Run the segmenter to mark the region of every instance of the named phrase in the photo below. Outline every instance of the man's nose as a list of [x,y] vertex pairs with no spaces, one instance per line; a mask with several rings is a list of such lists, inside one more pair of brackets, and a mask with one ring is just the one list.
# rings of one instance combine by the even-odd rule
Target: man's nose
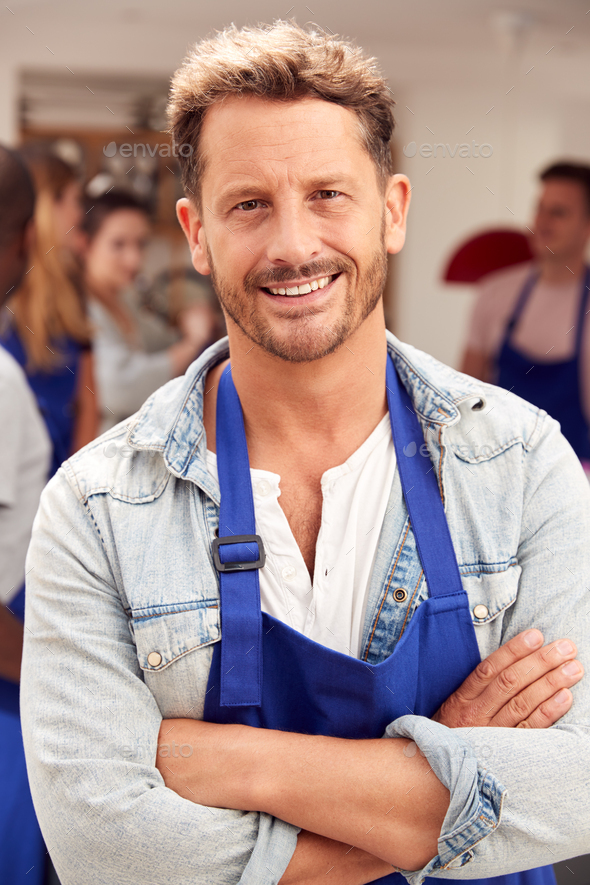
[[266,256],[268,261],[277,264],[300,265],[318,257],[322,249],[322,243],[314,221],[313,214],[303,206],[291,203],[280,207],[276,207],[270,220],[266,248]]

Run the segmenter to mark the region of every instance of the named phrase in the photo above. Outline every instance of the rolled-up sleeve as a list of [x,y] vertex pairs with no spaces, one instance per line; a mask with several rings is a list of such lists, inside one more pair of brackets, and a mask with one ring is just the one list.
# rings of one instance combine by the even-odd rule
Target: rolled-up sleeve
[[572,690],[574,701],[569,711],[553,727],[539,730],[485,727],[452,729],[418,716],[404,716],[388,726],[386,737],[410,737],[452,796],[438,843],[439,853],[422,871],[402,871],[412,885],[420,885],[425,876],[459,879],[492,877],[543,866],[590,852],[590,629],[590,493],[581,466],[553,420],[545,416],[538,443],[527,453],[526,478],[522,508],[522,531],[517,560],[522,569],[516,601],[504,617],[501,644],[527,628],[536,627],[543,632],[546,644],[565,636],[575,641],[586,675]]
[[[41,829],[63,885],[104,885],[105,881],[122,885],[212,885],[234,883],[276,885],[295,850],[298,829],[268,815],[206,807],[187,801],[166,787],[155,765],[158,734],[162,717],[155,700],[142,678],[135,647],[102,534],[87,501],[75,491],[63,466],[48,484],[42,496],[27,560],[26,622],[21,699],[23,734],[31,789]],[[131,759],[127,748],[131,741],[136,749]]]

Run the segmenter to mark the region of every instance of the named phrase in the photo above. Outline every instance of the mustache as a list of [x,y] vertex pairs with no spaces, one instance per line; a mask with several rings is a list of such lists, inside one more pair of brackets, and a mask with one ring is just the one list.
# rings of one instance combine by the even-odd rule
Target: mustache
[[244,283],[245,291],[253,291],[259,288],[277,287],[277,285],[303,279],[310,279],[327,276],[332,276],[338,273],[354,270],[354,262],[342,258],[328,261],[314,261],[295,267],[270,268],[264,272],[251,273],[246,276]]

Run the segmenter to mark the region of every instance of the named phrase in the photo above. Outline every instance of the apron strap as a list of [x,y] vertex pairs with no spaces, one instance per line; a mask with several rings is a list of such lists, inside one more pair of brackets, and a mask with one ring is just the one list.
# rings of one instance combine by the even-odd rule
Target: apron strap
[[216,420],[217,460],[219,483],[221,493],[218,536],[213,543],[213,555],[220,579],[220,609],[222,636],[221,647],[221,689],[220,702],[222,706],[260,706],[262,673],[262,617],[260,601],[258,569],[264,565],[265,555],[261,539],[256,535],[255,516],[248,455],[242,409],[232,378],[230,365],[222,374],[218,390]]
[[590,266],[586,266],[582,282],[582,286],[580,295],[579,310],[576,332],[576,356],[579,358],[582,351],[582,347],[584,327],[584,323],[587,311],[590,289]]
[[387,396],[397,461],[403,493],[415,537],[420,560],[422,564],[430,596],[441,596],[459,592],[464,592],[456,557],[445,514],[434,467],[429,459],[416,457],[424,441],[424,436],[410,397],[400,380],[390,356],[386,370]]
[[[262,622],[258,569],[264,566],[265,554],[261,538],[257,535],[247,445],[240,401],[228,368],[222,375],[218,388],[216,425],[218,474],[221,497],[218,536],[213,543],[213,558],[220,577],[221,637],[221,673],[220,706],[260,706],[262,678]],[[415,456],[424,442],[424,437],[410,397],[400,382],[392,358],[388,357],[386,370],[387,398],[401,484],[430,596],[441,596],[464,592],[453,546],[434,470],[429,461]]]
[[525,281],[515,305],[513,312],[506,327],[504,342],[508,341],[519,319],[533,289],[539,278],[539,271],[534,269]]

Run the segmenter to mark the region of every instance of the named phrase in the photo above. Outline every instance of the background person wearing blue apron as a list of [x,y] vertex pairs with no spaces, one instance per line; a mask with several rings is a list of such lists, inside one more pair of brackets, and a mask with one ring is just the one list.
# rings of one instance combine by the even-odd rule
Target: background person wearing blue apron
[[[28,769],[39,819],[62,885],[146,884],[269,885],[335,880],[344,885],[439,878],[499,881],[499,885],[551,885],[551,862],[584,852],[590,846],[590,800],[586,788],[589,745],[590,687],[576,658],[587,662],[590,648],[586,587],[590,578],[590,493],[578,461],[553,419],[515,396],[456,372],[387,333],[382,305],[388,257],[403,248],[411,184],[391,168],[392,98],[383,78],[357,48],[288,22],[227,32],[195,47],[173,79],[170,121],[176,143],[193,140],[183,171],[187,195],[177,206],[196,270],[211,274],[227,320],[228,335],[149,399],[138,413],[66,461],[43,493],[30,549],[21,705]],[[104,458],[105,444],[130,447],[132,458]]]
[[[44,881],[46,852],[33,806],[27,778],[19,712],[19,685],[24,613],[24,596],[25,558],[34,517],[50,463],[50,441],[35,400],[22,370],[14,358],[0,344],[0,420],[2,424],[0,443],[0,739],[2,750],[0,757],[0,780],[2,801],[0,807],[0,882],[7,885],[40,885]],[[25,272],[33,221],[34,191],[30,177],[20,158],[0,145],[0,305]]]
[[590,468],[590,305],[590,271],[584,260],[590,236],[590,166],[576,163],[555,163],[541,174],[542,189],[532,225],[534,232],[530,239],[536,260],[489,275],[481,284],[478,298],[474,308],[462,368],[468,374],[497,384],[545,410],[560,422],[561,429],[588,472]]

